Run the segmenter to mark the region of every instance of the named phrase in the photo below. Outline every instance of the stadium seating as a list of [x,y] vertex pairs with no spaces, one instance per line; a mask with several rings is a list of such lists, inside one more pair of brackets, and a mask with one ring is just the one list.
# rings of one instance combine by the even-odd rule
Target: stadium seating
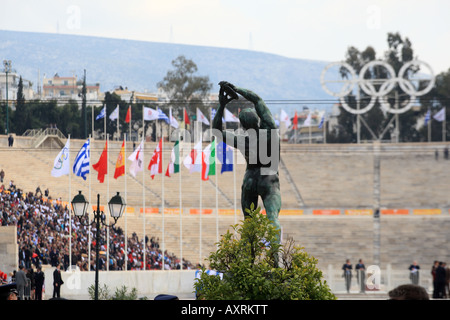
[[[283,231],[283,238],[292,237],[319,259],[320,263],[340,265],[350,255],[356,263],[356,258],[373,257],[373,220],[371,215],[352,217],[345,214],[345,210],[354,209],[360,210],[373,209],[378,202],[381,209],[406,209],[407,216],[383,217],[381,228],[383,241],[400,244],[391,248],[380,260],[387,261],[397,254],[399,266],[410,263],[414,252],[407,250],[400,254],[407,238],[417,245],[415,241],[426,240],[432,232],[435,219],[441,224],[436,231],[446,241],[448,236],[441,232],[449,218],[450,171],[446,169],[450,162],[442,156],[446,143],[397,144],[299,145],[283,144],[281,148],[282,163],[279,171],[283,206],[283,210],[299,210],[304,214],[280,215]],[[0,168],[5,171],[5,185],[14,179],[14,184],[28,192],[34,192],[38,185],[43,193],[48,187],[51,198],[69,202],[80,189],[94,206],[97,194],[101,195],[101,205],[105,207],[109,199],[118,191],[126,197],[128,214],[118,221],[120,226],[127,229],[128,234],[135,232],[140,236],[146,235],[164,240],[165,249],[192,262],[208,256],[219,236],[243,218],[240,212],[240,188],[246,164],[238,163],[236,172],[227,172],[210,177],[210,181],[201,181],[199,173],[190,173],[182,164],[181,169],[181,204],[183,211],[181,217],[178,212],[180,204],[180,186],[179,173],[169,178],[158,174],[152,179],[146,167],[156,146],[156,142],[147,142],[145,146],[145,178],[140,172],[135,178],[127,172],[126,177],[112,178],[121,145],[121,141],[110,141],[109,174],[104,183],[97,182],[97,171],[91,172],[86,181],[74,175],[55,178],[50,173],[54,160],[60,149],[33,149],[27,146],[26,138],[16,137],[17,142],[13,148],[8,148],[4,142],[0,142]],[[104,147],[104,141],[93,141],[91,161],[96,164]],[[73,139],[71,143],[71,158],[72,162],[84,141]],[[426,210],[439,210],[439,216],[414,216],[414,209]],[[314,209],[334,209],[338,216],[315,216]],[[168,142],[164,146],[164,173],[167,166],[173,144]],[[379,199],[377,199],[375,162],[378,156],[380,161],[379,178]],[[409,222],[400,240],[393,236],[403,225],[398,221]],[[126,158],[132,153],[134,147],[128,142],[126,150]],[[419,224],[427,227],[425,234],[417,230]],[[197,213],[200,207],[207,210],[201,214]],[[145,213],[145,230],[143,206],[150,212]],[[216,195],[217,203],[220,214],[216,215]],[[439,152],[439,159],[435,159],[435,150]],[[237,212],[234,216],[235,198]],[[336,240],[331,246],[330,238]],[[180,245],[180,232],[183,237]]]

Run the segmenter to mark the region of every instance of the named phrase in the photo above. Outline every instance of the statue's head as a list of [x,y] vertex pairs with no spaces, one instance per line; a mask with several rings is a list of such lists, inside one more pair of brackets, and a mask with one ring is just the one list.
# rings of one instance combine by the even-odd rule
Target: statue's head
[[242,110],[239,114],[239,118],[240,122],[245,130],[251,129],[258,129],[259,125],[259,118],[255,110],[250,108],[247,108]]

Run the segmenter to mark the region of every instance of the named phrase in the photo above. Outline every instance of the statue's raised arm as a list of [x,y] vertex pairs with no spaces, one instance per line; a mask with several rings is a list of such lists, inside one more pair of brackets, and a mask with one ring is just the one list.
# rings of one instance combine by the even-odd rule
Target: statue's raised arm
[[214,118],[212,122],[212,127],[222,132],[222,138],[225,143],[236,148],[237,146],[237,139],[235,134],[227,131],[223,131],[223,125],[222,120],[225,106],[231,101],[238,98],[238,96],[234,90],[233,90],[228,82],[223,81],[219,83],[220,87],[219,96],[219,106]]
[[255,110],[260,120],[259,128],[264,129],[277,129],[275,122],[269,109],[266,105],[263,99],[251,90],[246,89],[229,84],[232,89],[237,93],[241,95],[246,99],[254,104]]

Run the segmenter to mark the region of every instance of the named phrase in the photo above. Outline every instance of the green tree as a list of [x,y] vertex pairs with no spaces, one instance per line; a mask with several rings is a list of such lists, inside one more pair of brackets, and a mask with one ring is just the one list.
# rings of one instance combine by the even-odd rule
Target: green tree
[[[203,101],[208,95],[212,87],[212,83],[210,81],[208,76],[198,76],[196,75],[198,68],[194,61],[187,59],[185,56],[181,55],[171,62],[173,69],[168,71],[162,81],[158,82],[157,87],[162,90],[167,94],[170,101],[170,105],[177,109],[183,107],[187,107],[192,115],[195,115],[195,107],[199,107],[205,115],[208,114]],[[189,101],[189,105],[185,103]]]
[[[387,79],[392,76],[397,76],[402,66],[412,60],[414,53],[411,42],[408,38],[404,38],[398,33],[387,33],[387,39],[388,49],[384,52],[384,56],[381,60],[386,62],[393,67],[395,74],[390,76],[385,68],[377,65],[363,75],[360,72],[364,65],[372,61],[377,60],[375,51],[372,47],[368,46],[363,52],[354,47],[349,47],[346,53],[346,62],[351,65],[359,77],[366,79]],[[361,115],[361,130],[360,132],[362,140],[371,140],[375,138],[390,139],[392,130],[387,130],[383,136],[381,136],[386,127],[394,114],[383,112],[378,100],[373,107],[367,112]],[[338,118],[339,127],[331,129],[326,141],[343,143],[356,141],[356,122],[357,116],[349,113],[343,108]],[[399,115],[400,141],[419,141],[420,135],[415,126],[419,113],[410,110]],[[397,101],[400,108],[409,102],[410,96],[404,92],[397,83],[385,98],[392,107]],[[353,92],[346,96],[345,100],[351,108],[356,109],[357,101],[357,92]],[[360,108],[367,106],[370,101],[370,96],[358,87],[360,98]],[[349,76],[348,71],[343,67],[340,71],[342,79]],[[411,76],[418,72],[418,69],[411,67],[406,74]],[[381,84],[373,83],[375,89],[379,91]]]
[[82,89],[81,93],[82,97],[82,114],[84,133],[84,139],[86,139],[88,134],[87,135],[88,130],[87,129],[88,125],[87,124],[87,117],[86,98],[86,91],[87,93],[86,84],[86,70],[84,70],[84,75],[82,85]]
[[[110,136],[110,140],[117,131],[117,120],[111,121],[109,116],[119,105],[119,128],[122,135],[124,128],[128,134],[128,124],[125,123],[125,117],[128,109],[129,103],[122,100],[120,96],[115,93],[110,93],[109,91],[105,93],[104,106],[106,106],[106,116],[105,116],[107,123],[107,132]],[[94,126],[102,132],[104,131],[104,119],[95,122]],[[138,119],[142,118],[142,110],[137,113],[132,111],[133,117],[134,119]],[[96,115],[100,112],[103,106],[96,111]],[[135,111],[138,108],[134,108]]]
[[[450,111],[448,107],[450,100],[450,67],[446,72],[442,72],[435,77],[435,85],[431,91],[419,98],[422,107],[419,114],[424,115],[429,109],[432,116],[443,108],[445,107],[446,116],[445,127],[445,141],[448,141],[450,136],[448,121],[450,115]],[[432,118],[430,123],[431,127],[431,141],[443,141],[442,130],[443,123],[435,120]],[[425,126],[420,129],[422,140],[427,141],[428,139],[428,126]]]
[[24,121],[24,117],[26,117],[27,113],[24,94],[23,93],[23,81],[21,76],[20,75],[18,86],[16,102],[16,109],[12,120],[13,130],[19,135],[23,134],[27,128],[26,125],[26,121]]
[[79,139],[84,137],[84,127],[82,119],[82,115],[79,111],[79,106],[77,102],[73,100],[69,100],[66,104],[61,107],[57,107],[54,105],[51,106],[57,108],[58,112],[58,122],[57,126],[65,136],[71,135],[72,138],[77,138]]
[[[249,211],[250,217],[246,218],[242,224],[233,226],[234,232],[228,231],[219,242],[217,251],[211,253],[208,259],[211,268],[223,273],[223,278],[213,275],[208,275],[204,269],[195,285],[195,290],[199,299],[214,300],[316,300],[326,300],[335,299],[323,277],[322,273],[316,266],[317,260],[306,253],[302,247],[296,246],[291,239],[282,245],[277,243],[277,231],[268,218],[260,213],[260,207],[255,210],[252,206]],[[278,267],[274,267],[275,261],[278,261]]]

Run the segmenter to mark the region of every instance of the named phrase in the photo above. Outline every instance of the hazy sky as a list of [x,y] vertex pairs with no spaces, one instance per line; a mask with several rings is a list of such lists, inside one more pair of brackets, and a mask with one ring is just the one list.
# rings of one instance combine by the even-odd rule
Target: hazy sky
[[416,57],[429,63],[436,73],[448,70],[450,66],[450,1],[445,0],[277,0],[81,0],[2,0],[2,16],[0,20],[0,29],[5,30],[27,31],[87,35],[148,41],[165,42],[255,50],[295,58],[331,61],[343,60],[348,46],[354,46],[361,50],[370,45],[374,47],[380,59],[387,48],[387,32],[398,32],[411,40]]

